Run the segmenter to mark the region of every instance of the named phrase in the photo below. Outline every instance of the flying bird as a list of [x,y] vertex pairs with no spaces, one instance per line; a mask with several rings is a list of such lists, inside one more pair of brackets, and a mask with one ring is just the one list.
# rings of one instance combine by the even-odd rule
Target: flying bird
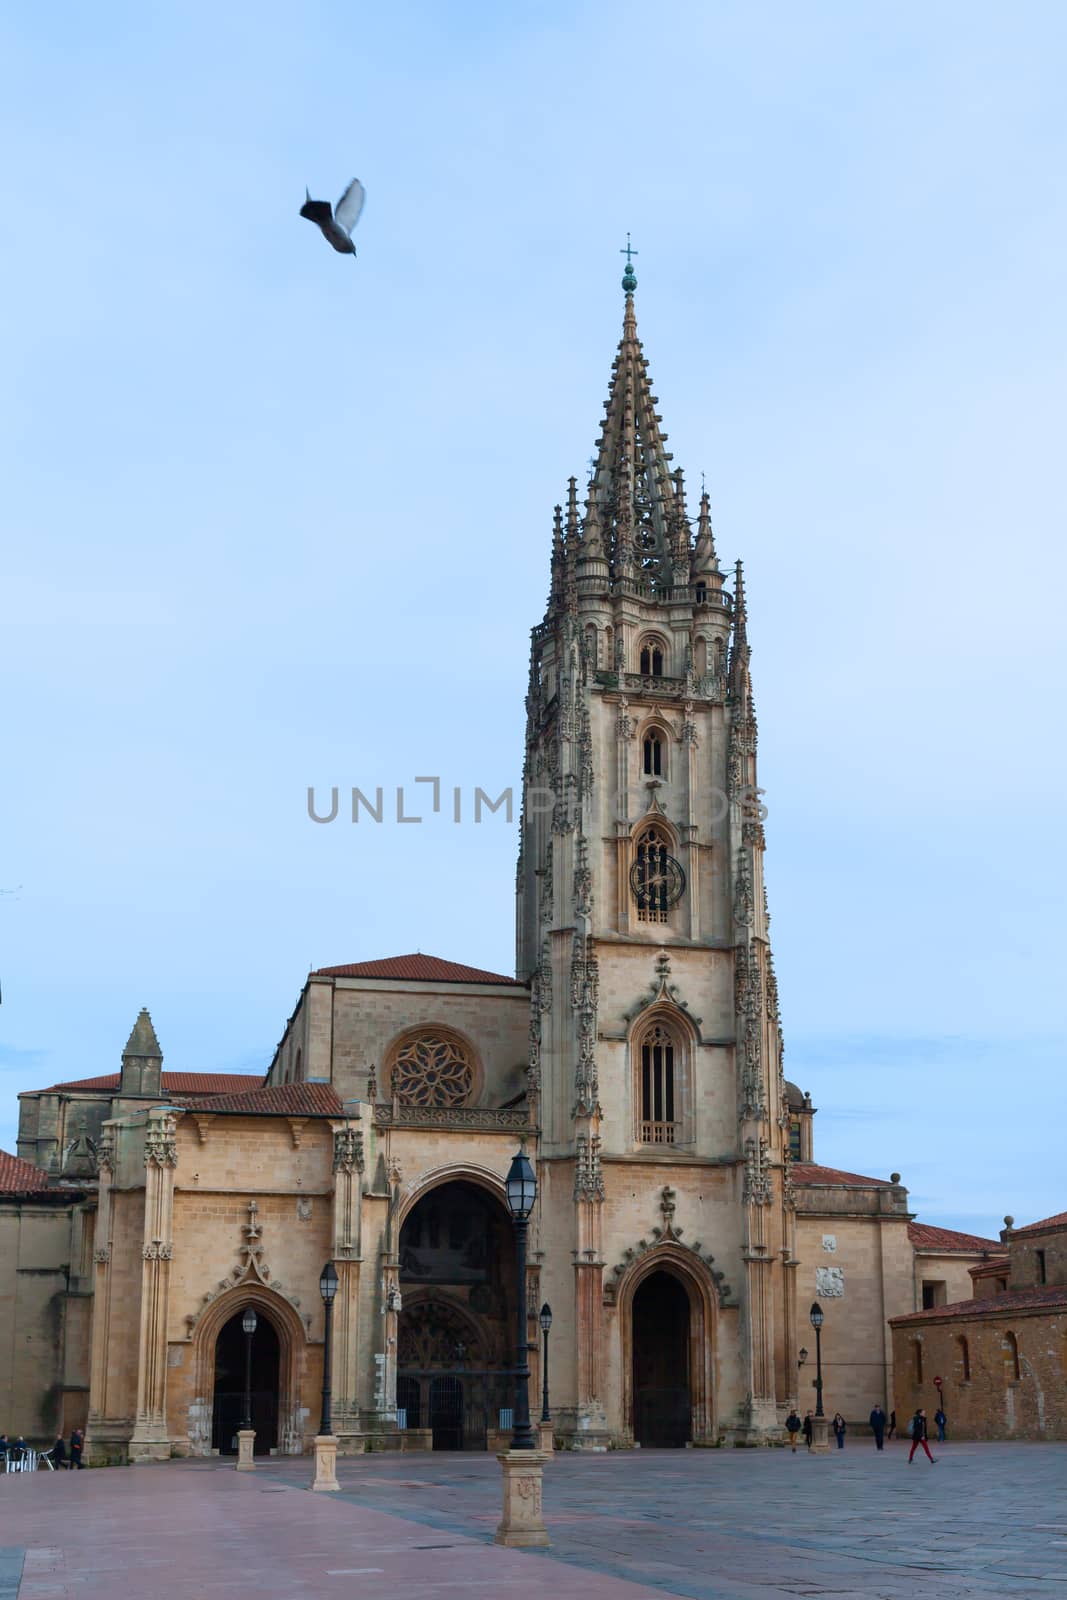
[[340,253],[356,255],[356,250],[351,238],[351,234],[360,216],[365,200],[365,190],[359,179],[352,179],[333,210],[327,201],[313,200],[306,189],[306,201],[300,210],[300,215],[314,223],[334,249]]

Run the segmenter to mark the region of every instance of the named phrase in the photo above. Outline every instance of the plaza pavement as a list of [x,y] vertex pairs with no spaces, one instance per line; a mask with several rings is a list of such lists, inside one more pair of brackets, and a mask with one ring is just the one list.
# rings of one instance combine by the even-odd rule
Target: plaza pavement
[[508,1552],[490,1543],[500,1511],[500,1469],[494,1458],[475,1455],[371,1455],[339,1461],[340,1495],[310,1495],[308,1460],[273,1459],[246,1476],[220,1460],[175,1462],[158,1466],[0,1478],[0,1597],[4,1600],[190,1599],[194,1596],[389,1596],[391,1600],[428,1600],[470,1590],[493,1597],[545,1593],[553,1600],[650,1600],[668,1594],[703,1600],[776,1600],[780,1597],[886,1600],[919,1594],[932,1600],[1067,1595],[1067,1445],[948,1443],[933,1467],[920,1455],[908,1466],[906,1446],[891,1445],[880,1455],[863,1439],[820,1459],[784,1451],[637,1451],[599,1456],[557,1455],[544,1471],[545,1518],[553,1543],[550,1552]]

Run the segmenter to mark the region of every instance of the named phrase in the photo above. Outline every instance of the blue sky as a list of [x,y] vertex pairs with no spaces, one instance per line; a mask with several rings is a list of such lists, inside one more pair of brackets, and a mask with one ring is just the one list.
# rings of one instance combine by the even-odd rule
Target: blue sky
[[[422,773],[494,793],[519,779],[528,630],[544,606],[552,506],[591,451],[621,320],[620,249],[629,228],[638,249],[638,317],[671,445],[692,486],[706,472],[721,557],[746,559],[769,844],[767,865],[790,1075],[815,1095],[819,1159],[865,1172],[901,1171],[923,1218],[985,1231],[1062,1210],[1063,898],[1063,418],[1066,14],[1058,4],[834,4],[204,5],[9,8],[0,26],[0,131],[10,152],[2,218],[5,357],[0,378],[5,779],[0,810],[0,1144],[12,1149],[19,1089],[114,1069],[138,1007],[150,1006],[171,1069],[262,1070],[309,967],[419,948],[507,972],[512,962],[515,829],[498,816],[475,826],[314,827],[305,813],[306,786],[397,786]],[[334,199],[355,172],[370,192],[355,262],[335,256],[296,214],[305,188]]]

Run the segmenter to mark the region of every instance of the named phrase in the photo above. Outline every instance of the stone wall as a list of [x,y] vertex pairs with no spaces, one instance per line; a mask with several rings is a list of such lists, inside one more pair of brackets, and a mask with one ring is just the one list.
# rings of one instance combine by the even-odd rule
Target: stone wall
[[[50,1445],[57,1431],[82,1421],[75,1402],[68,1419],[64,1406],[66,1383],[66,1295],[71,1258],[71,1237],[75,1200],[0,1198],[0,1322],[7,1359],[0,1360],[0,1428],[13,1438],[21,1434],[31,1441]],[[71,1366],[75,1374],[79,1371],[77,1351],[72,1345]]]
[[899,1422],[906,1421],[918,1406],[924,1406],[930,1419],[937,1407],[937,1391],[932,1378],[941,1376],[949,1439],[1067,1439],[1067,1304],[1052,1311],[1009,1309],[1002,1311],[986,1302],[978,1315],[923,1316],[923,1321],[894,1326],[893,1341],[896,1364],[895,1403]]

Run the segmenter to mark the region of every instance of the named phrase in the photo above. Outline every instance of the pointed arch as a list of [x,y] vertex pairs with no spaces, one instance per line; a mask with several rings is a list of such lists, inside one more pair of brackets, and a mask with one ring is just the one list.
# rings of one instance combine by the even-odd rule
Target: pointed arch
[[641,1012],[631,1027],[629,1042],[635,1143],[642,1146],[673,1147],[693,1142],[694,1076],[697,1036],[692,1020],[674,1004],[662,1001]]
[[691,1419],[691,1438],[694,1444],[710,1444],[717,1438],[718,1340],[718,1294],[710,1271],[699,1257],[671,1238],[638,1256],[619,1280],[617,1299],[622,1381],[622,1418],[624,1435],[632,1442],[634,1435],[634,1381],[633,1302],[637,1290],[652,1274],[662,1271],[679,1280],[689,1298],[689,1376]]
[[673,740],[672,730],[660,716],[651,716],[641,726],[638,737],[641,754],[641,768],[644,776],[667,779],[670,772],[670,750]]
[[187,1428],[194,1456],[211,1454],[211,1415],[215,1378],[215,1353],[219,1335],[229,1319],[250,1306],[270,1322],[279,1343],[278,1441],[282,1454],[302,1454],[304,1449],[304,1418],[302,1400],[308,1365],[308,1328],[295,1306],[280,1293],[251,1276],[211,1300],[190,1329],[196,1377],[195,1398],[188,1418],[176,1423],[174,1431],[179,1434]]
[[668,924],[673,908],[684,894],[686,881],[684,871],[677,859],[678,844],[675,830],[661,811],[657,809],[649,813],[634,826],[631,835],[630,889],[636,901],[637,922],[651,924]]
[[661,633],[648,632],[641,635],[637,647],[637,669],[641,676],[656,678],[668,675],[669,659],[669,648],[667,640]]

